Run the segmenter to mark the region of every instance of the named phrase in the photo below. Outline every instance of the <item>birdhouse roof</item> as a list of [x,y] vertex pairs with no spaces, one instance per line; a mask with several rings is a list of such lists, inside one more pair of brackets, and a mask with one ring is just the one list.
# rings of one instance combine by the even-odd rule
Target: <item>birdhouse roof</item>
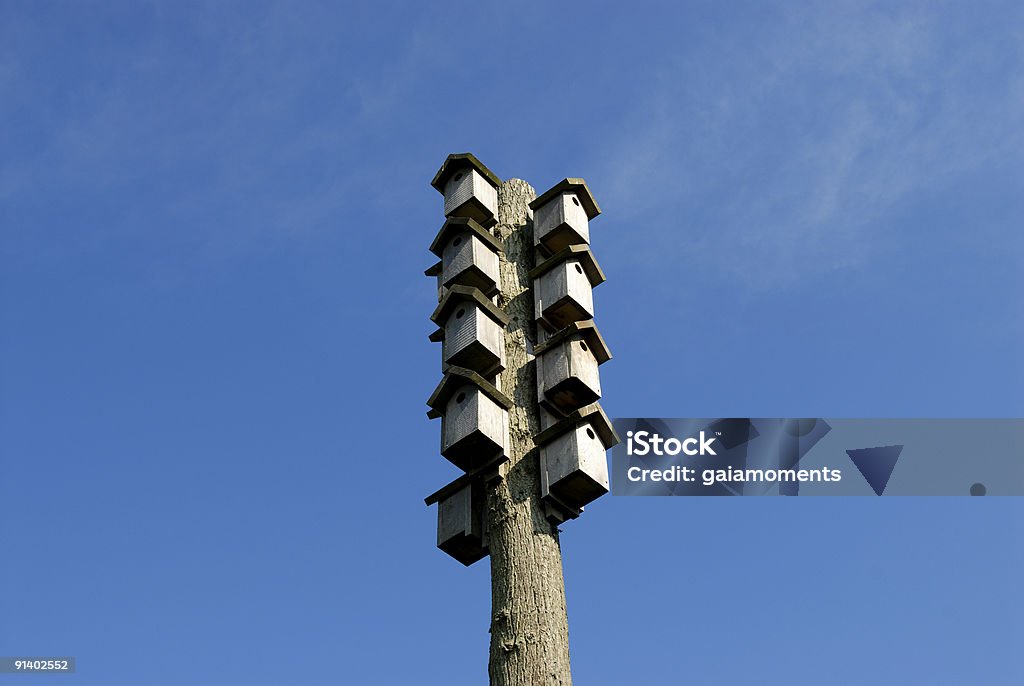
[[504,327],[509,323],[508,315],[494,305],[479,289],[460,285],[456,285],[449,288],[435,310],[429,318],[436,324],[443,326],[452,308],[460,303],[469,302],[478,306],[500,325]]
[[441,166],[431,182],[432,186],[443,195],[445,186],[450,176],[462,169],[470,168],[478,172],[496,188],[501,184],[501,179],[489,169],[472,154],[466,153],[450,154]]
[[580,261],[581,265],[593,288],[604,282],[606,278],[603,272],[587,246],[570,245],[563,249],[532,269],[529,273],[530,279],[536,279],[552,269],[569,260],[576,259]]
[[424,271],[424,275],[430,277],[435,277],[441,274],[443,270],[443,263],[439,261],[432,265]]
[[581,424],[589,423],[597,434],[606,450],[618,444],[621,440],[599,403],[594,403],[575,411],[534,436],[534,443],[538,446],[546,445],[558,437],[574,429]]
[[496,403],[507,410],[512,408],[514,404],[511,400],[483,377],[475,372],[461,367],[451,366],[446,369],[444,377],[427,401],[427,405],[431,408],[426,415],[430,418],[438,418],[442,416],[442,411],[450,398],[457,390],[468,383],[476,386],[486,395]]
[[528,204],[531,209],[536,210],[563,193],[575,193],[587,215],[588,219],[593,219],[602,212],[583,178],[566,178],[556,184]]
[[501,454],[489,460],[480,466],[461,475],[445,486],[425,498],[425,502],[428,506],[439,502],[449,497],[466,486],[483,484],[493,480],[498,477],[498,467],[509,459],[507,455]]
[[572,323],[555,333],[544,342],[535,347],[534,354],[538,356],[546,351],[559,345],[575,335],[581,336],[588,345],[598,363],[602,364],[612,358],[611,353],[593,321],[585,321]]
[[443,250],[452,234],[463,231],[469,231],[483,242],[493,251],[500,254],[503,250],[502,244],[490,233],[474,219],[466,217],[451,217],[446,220],[428,249],[440,258],[443,254]]

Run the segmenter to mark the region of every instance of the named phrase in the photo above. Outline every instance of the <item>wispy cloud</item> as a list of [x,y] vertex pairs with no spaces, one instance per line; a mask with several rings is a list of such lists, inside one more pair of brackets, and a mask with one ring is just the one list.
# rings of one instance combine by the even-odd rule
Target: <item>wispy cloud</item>
[[892,11],[888,6],[831,5],[791,13],[769,27],[718,35],[682,53],[653,74],[647,98],[638,101],[622,135],[606,150],[603,172],[611,197],[629,222],[675,215],[675,225],[652,230],[652,241],[637,260],[667,256],[684,264],[700,265],[709,252],[728,251],[729,259],[714,262],[759,289],[784,285],[807,275],[858,264],[865,259],[887,213],[917,193],[941,191],[959,177],[985,166],[1019,162],[1024,152],[1024,56],[1019,35],[968,36],[964,30],[937,21],[929,5]]
[[[64,29],[22,17],[20,31],[28,38],[0,53],[0,85],[8,103],[18,101],[35,118],[50,120],[30,141],[0,161],[0,193],[32,200],[53,192],[81,196],[94,206],[104,194],[119,194],[125,208],[144,205],[149,221],[128,223],[153,227],[157,218],[171,219],[176,232],[192,231],[218,241],[253,240],[257,235],[308,232],[337,227],[339,218],[352,217],[353,208],[394,205],[379,177],[399,164],[398,152],[387,149],[367,155],[375,139],[387,140],[388,120],[398,110],[404,93],[435,66],[426,37],[410,21],[382,61],[368,60],[364,45],[380,41],[365,24],[389,18],[353,16],[360,11],[327,4],[297,12],[286,3],[224,8],[216,3],[164,15],[158,7],[133,17],[138,36],[110,35],[107,16],[88,16],[89,31],[79,33],[66,54],[80,62],[68,65],[31,47]],[[25,54],[35,61],[34,72],[14,69]],[[132,203],[138,193],[150,193],[143,203]],[[47,78],[53,81],[51,88],[39,88]]]

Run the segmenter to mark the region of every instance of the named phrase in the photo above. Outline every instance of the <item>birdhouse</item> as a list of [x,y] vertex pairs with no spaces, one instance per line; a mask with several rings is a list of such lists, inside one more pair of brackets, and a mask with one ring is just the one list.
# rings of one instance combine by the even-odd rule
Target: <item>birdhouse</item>
[[506,451],[508,444],[508,411],[513,405],[512,401],[477,373],[460,367],[449,367],[444,377],[427,402],[431,409],[427,415],[432,418],[442,417],[441,454],[459,468],[468,471],[479,467]]
[[438,500],[437,547],[466,566],[470,565],[486,556],[488,552],[485,531],[484,504],[484,489],[479,481],[465,484]]
[[475,220],[463,217],[453,217],[446,221],[430,246],[430,250],[442,260],[441,286],[461,285],[478,288],[490,298],[498,292],[500,283],[499,256],[502,251],[502,244]]
[[594,314],[592,289],[604,281],[605,277],[589,249],[584,246],[568,246],[534,268],[529,275],[534,279],[533,286],[536,318],[550,331],[557,331],[574,322],[592,319]]
[[571,324],[553,335],[534,349],[536,358],[538,385],[538,399],[559,413],[566,414],[595,402],[601,397],[601,390],[598,367],[612,357],[597,328],[591,320]]
[[455,286],[445,290],[440,303],[430,318],[441,327],[430,336],[430,340],[442,343],[442,364],[467,368],[485,376],[492,376],[503,370],[505,365],[504,328],[508,323],[508,317],[477,289],[463,286]]
[[448,217],[467,217],[475,220],[485,228],[489,228],[497,223],[497,189],[502,181],[471,153],[449,155],[430,184],[444,196],[444,214]]
[[542,496],[550,495],[572,508],[581,508],[607,492],[609,485],[606,450],[618,443],[619,439],[606,415],[596,403],[573,413],[569,417],[537,435],[534,440],[540,446],[541,488]]
[[439,302],[442,299],[445,289],[442,282],[443,266],[443,262],[439,261],[424,271],[424,275],[430,277],[435,278],[437,283],[437,297]]
[[576,178],[566,178],[528,204],[534,212],[534,244],[541,247],[549,254],[555,253],[571,245],[589,245],[589,220],[600,214],[600,210],[584,180]]

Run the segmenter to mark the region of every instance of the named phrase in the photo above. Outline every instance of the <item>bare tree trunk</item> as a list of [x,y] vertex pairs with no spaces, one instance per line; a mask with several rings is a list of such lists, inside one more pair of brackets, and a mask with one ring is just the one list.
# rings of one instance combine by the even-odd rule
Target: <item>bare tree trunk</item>
[[516,403],[509,413],[510,434],[505,478],[497,482],[488,493],[487,508],[492,585],[492,608],[489,671],[491,686],[571,685],[564,579],[557,529],[545,519],[540,499],[540,480],[537,452],[532,439],[540,430],[535,365],[532,354],[537,334],[528,272],[534,264],[532,213],[527,204],[536,196],[533,188],[520,179],[510,179],[500,186],[498,196],[498,225],[492,230],[505,246],[501,266],[501,292],[498,305],[511,317],[505,333],[506,369],[500,376],[500,389]]

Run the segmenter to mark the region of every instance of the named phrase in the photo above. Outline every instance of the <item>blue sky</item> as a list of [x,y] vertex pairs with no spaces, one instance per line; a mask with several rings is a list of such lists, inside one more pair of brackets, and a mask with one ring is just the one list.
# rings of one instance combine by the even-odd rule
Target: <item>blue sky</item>
[[[489,594],[487,563],[465,569],[434,549],[435,515],[421,500],[456,474],[437,453],[439,425],[426,419],[424,401],[439,378],[439,349],[427,341],[435,292],[421,271],[433,261],[426,248],[441,222],[441,199],[428,182],[448,152],[473,151],[502,178],[525,177],[540,192],[565,176],[585,176],[605,213],[592,223],[593,248],[610,280],[596,291],[597,321],[616,358],[602,369],[605,408],[611,416],[1007,417],[1024,415],[1022,264],[1024,251],[1024,13],[1019,3],[503,3],[57,3],[0,2],[0,654],[77,655],[80,669],[68,684],[452,684],[485,680]],[[1024,511],[1018,499],[647,499],[604,497],[563,534],[574,675],[579,684],[1015,684],[1023,681]]]

